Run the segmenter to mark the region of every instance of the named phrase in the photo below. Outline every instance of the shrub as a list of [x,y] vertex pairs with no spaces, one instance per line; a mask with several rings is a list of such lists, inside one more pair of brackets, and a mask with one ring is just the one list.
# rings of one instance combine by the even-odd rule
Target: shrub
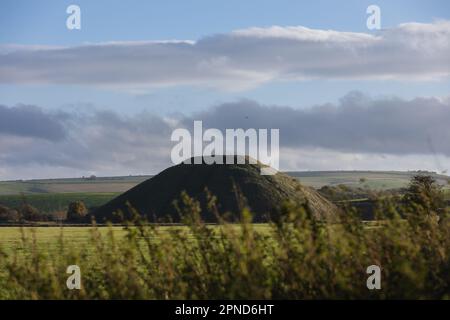
[[88,212],[84,202],[80,201],[74,201],[76,202],[71,202],[68,207],[67,216],[67,220],[70,221],[75,222],[79,222],[84,221],[86,217]]
[[[444,194],[440,185],[436,181],[433,177],[426,175],[414,175],[411,180],[405,194],[405,202],[411,207],[412,211],[418,212],[422,210],[429,214],[433,212],[438,213],[442,212],[442,211],[445,206],[445,201]],[[420,206],[419,210],[417,210],[416,206]]]

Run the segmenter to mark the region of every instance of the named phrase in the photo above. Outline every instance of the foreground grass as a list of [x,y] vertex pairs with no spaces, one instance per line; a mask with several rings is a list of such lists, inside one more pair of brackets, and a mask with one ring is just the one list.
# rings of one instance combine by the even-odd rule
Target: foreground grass
[[[436,214],[416,205],[413,213],[400,215],[397,208],[387,205],[381,209],[385,216],[382,222],[368,226],[348,212],[332,223],[316,220],[306,207],[285,206],[283,217],[267,225],[252,225],[250,213],[245,209],[241,214],[241,223],[237,225],[221,221],[220,226],[209,226],[202,223],[198,203],[185,197],[186,209],[182,213],[185,225],[180,227],[155,227],[137,219],[127,228],[63,228],[62,232],[56,228],[20,229],[5,228],[0,237],[4,248],[0,252],[0,299],[308,299],[450,299],[450,223],[446,213]],[[382,270],[382,290],[368,290],[366,268],[371,265],[379,265]],[[82,290],[68,290],[66,268],[75,264],[82,269]]]

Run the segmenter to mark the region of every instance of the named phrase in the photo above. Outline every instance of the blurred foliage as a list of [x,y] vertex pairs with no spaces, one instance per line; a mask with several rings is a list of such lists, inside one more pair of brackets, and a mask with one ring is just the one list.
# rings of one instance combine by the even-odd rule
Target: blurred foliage
[[[215,197],[209,197],[209,207],[218,214],[219,226],[206,225],[202,220],[199,203],[185,194],[182,195],[183,208],[181,214],[185,228],[173,228],[162,234],[159,227],[144,221],[136,214],[126,228],[127,236],[119,240],[112,231],[104,235],[94,226],[88,244],[68,243],[64,237],[64,227],[54,251],[37,246],[35,236],[23,236],[15,251],[0,251],[0,299],[7,299],[403,299],[450,299],[450,219],[448,210],[439,206],[439,192],[432,181],[417,179],[412,181],[408,192],[401,203],[385,197],[377,202],[376,215],[378,220],[369,224],[362,222],[351,208],[342,211],[337,222],[330,223],[316,218],[306,206],[290,203],[284,204],[282,218],[268,224],[267,232],[259,232],[252,222],[252,213],[244,208],[240,213],[240,223],[236,225],[224,221],[215,208]],[[68,290],[66,286],[66,267],[75,264],[80,266],[82,274],[82,290]],[[368,290],[366,268],[371,265],[381,266],[381,290]]]

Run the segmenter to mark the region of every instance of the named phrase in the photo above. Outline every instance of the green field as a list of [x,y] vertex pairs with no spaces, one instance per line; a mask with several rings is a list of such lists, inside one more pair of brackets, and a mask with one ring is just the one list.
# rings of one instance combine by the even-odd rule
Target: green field
[[[402,188],[407,186],[412,176],[419,172],[414,171],[410,172],[388,171],[313,171],[309,172],[286,172],[290,175],[299,179],[302,184],[316,188],[319,188],[328,185],[332,186],[339,185],[343,185],[357,187],[362,187],[377,190],[384,190]],[[427,175],[433,176],[439,183],[447,188],[449,187],[450,178],[449,176],[428,172]]]
[[[121,177],[96,177],[95,179],[83,178],[57,179],[28,180],[20,181],[0,181],[0,195],[16,195],[21,193],[30,194],[57,193],[120,193],[125,191],[150,178],[152,176],[123,176]],[[342,184],[352,186],[366,187],[374,189],[388,189],[405,187],[408,183],[411,177],[418,172],[374,171],[305,171],[301,172],[286,172],[290,175],[299,179],[303,185],[318,188],[327,185],[335,185]],[[435,177],[440,184],[447,186],[450,176],[428,173]]]
[[27,203],[38,209],[40,212],[51,213],[51,212],[66,211],[70,202],[77,201],[83,201],[88,208],[91,208],[100,206],[107,202],[119,194],[120,193],[44,193],[42,194],[34,194],[12,195],[0,195],[0,204],[12,208],[18,208],[22,203]]
[[[0,248],[7,250],[11,250],[20,245],[22,237],[35,237],[39,246],[49,248],[55,247],[57,244],[62,233],[66,241],[70,243],[85,243],[88,241],[92,227],[66,227],[62,228],[56,227],[0,227]],[[110,227],[114,234],[122,239],[125,234],[123,227]],[[106,234],[109,228],[105,227],[99,229],[102,234]]]
[[[36,239],[36,243],[43,248],[51,248],[57,246],[60,237],[63,236],[65,240],[68,244],[87,244],[90,238],[94,227],[90,226],[82,226],[78,227],[0,227],[0,247],[9,250],[13,249],[20,245],[23,236]],[[109,232],[113,232],[115,238],[119,240],[123,239],[128,233],[128,232],[124,226],[104,226],[100,227],[95,227],[95,230],[99,231],[102,236],[106,236]],[[158,226],[157,228],[159,233],[163,238],[166,233],[167,234],[176,230],[187,230],[187,226],[175,225],[173,226]],[[263,234],[268,232],[269,228],[268,224],[254,224],[254,229]],[[234,225],[231,227],[238,229],[240,225]],[[210,226],[211,229],[219,228],[216,226]]]
[[118,177],[99,177],[94,179],[88,178],[45,179],[35,180],[0,181],[0,195],[14,195],[22,193],[29,194],[60,193],[117,193],[126,191],[139,183],[151,177],[151,176],[120,176]]
[[[59,239],[63,236],[65,242],[69,245],[74,245],[89,246],[89,242],[91,238],[93,227],[85,226],[80,226],[78,227],[0,227],[0,248],[10,252],[21,247],[22,238],[35,239],[37,246],[43,250],[54,250],[58,245]],[[123,240],[127,232],[123,226],[113,226],[111,227],[97,227],[96,229],[102,236],[106,236],[109,232],[113,232],[114,236],[117,240]],[[162,233],[181,227],[160,226],[160,229]]]

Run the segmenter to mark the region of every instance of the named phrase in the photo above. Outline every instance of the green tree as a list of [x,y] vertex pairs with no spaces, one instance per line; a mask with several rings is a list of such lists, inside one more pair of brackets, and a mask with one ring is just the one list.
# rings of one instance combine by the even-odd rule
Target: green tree
[[419,209],[427,213],[427,214],[436,213],[438,214],[444,210],[445,206],[445,200],[441,185],[439,185],[433,177],[428,175],[423,175],[419,174],[412,177],[408,187],[404,198],[407,203],[408,204]]
[[67,215],[67,219],[68,221],[79,222],[84,220],[87,215],[88,211],[83,201],[75,201],[70,203],[68,208]]

